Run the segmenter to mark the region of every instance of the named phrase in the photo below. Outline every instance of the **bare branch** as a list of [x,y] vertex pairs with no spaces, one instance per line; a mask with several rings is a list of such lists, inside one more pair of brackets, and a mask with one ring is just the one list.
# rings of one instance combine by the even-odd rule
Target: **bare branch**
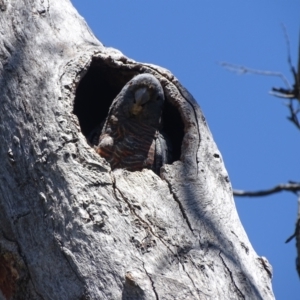
[[294,107],[294,99],[290,99],[288,104],[285,105],[289,108],[290,114],[289,118],[288,116],[287,118],[299,129],[300,129],[300,123],[298,118],[297,115],[299,112],[299,103],[297,100],[297,108]]
[[294,232],[285,242],[285,243],[289,243],[290,241],[296,237],[296,232]]
[[239,74],[245,74],[249,73],[259,75],[280,77],[285,84],[287,88],[277,88],[273,87],[269,93],[273,96],[287,100],[287,103],[285,103],[289,110],[290,115],[286,118],[290,121],[300,130],[300,122],[297,115],[300,111],[300,36],[299,39],[299,48],[298,67],[297,72],[292,63],[290,49],[290,41],[288,35],[287,30],[284,24],[281,24],[283,31],[286,43],[287,49],[287,58],[289,66],[294,78],[294,82],[292,86],[287,79],[282,73],[278,72],[266,71],[248,68],[244,66],[237,65],[225,62],[220,62],[219,64],[230,71],[235,72]]
[[280,184],[270,189],[257,191],[249,191],[237,190],[233,190],[233,194],[234,196],[245,197],[254,197],[265,196],[284,191],[288,191],[291,192],[296,193],[300,191],[300,183],[296,183],[292,182],[294,183],[282,184]]
[[297,77],[297,73],[292,63],[291,57],[290,44],[290,40],[288,34],[287,29],[284,23],[281,23],[281,27],[282,27],[286,43],[287,49],[288,59],[288,63],[291,71],[294,76],[294,79],[298,78]]
[[[300,34],[299,32],[298,53],[298,63],[297,72],[296,83],[295,81],[296,86],[298,89],[299,91],[300,85]],[[298,97],[299,99],[299,94]]]
[[241,75],[249,73],[249,74],[253,74],[267,76],[273,76],[281,78],[283,82],[284,82],[288,89],[290,89],[292,88],[289,82],[285,76],[281,73],[279,72],[267,71],[263,70],[253,69],[243,66],[233,64],[225,62],[220,62],[219,64],[230,71],[235,72]]
[[269,91],[269,94],[275,97],[276,97],[284,99],[294,99],[294,95],[282,93],[283,92],[280,92],[278,91],[282,89],[279,89],[273,88],[272,91]]
[[296,225],[295,231],[285,242],[285,243],[289,243],[291,240],[299,235],[300,225],[300,219],[298,218]]

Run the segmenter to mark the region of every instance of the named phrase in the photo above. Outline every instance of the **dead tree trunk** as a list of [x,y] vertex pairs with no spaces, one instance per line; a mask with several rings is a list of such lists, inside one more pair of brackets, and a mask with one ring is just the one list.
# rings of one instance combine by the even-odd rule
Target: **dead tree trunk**
[[[196,102],[169,71],[159,67],[135,62],[116,50],[105,48],[94,36],[84,21],[67,0],[20,0],[16,1],[0,0],[0,111],[0,164],[1,168],[0,201],[0,298],[9,299],[274,299],[271,284],[272,271],[266,260],[255,253],[239,220],[233,200],[231,185],[220,154],[214,142],[203,115]],[[109,164],[95,152],[85,139],[93,127],[104,119],[112,101],[124,85],[135,75],[141,73],[150,73],[157,77],[163,86],[166,100],[163,116],[164,130],[169,134],[174,152],[173,163],[162,167],[160,177],[146,169],[140,172],[121,170],[111,171]]]

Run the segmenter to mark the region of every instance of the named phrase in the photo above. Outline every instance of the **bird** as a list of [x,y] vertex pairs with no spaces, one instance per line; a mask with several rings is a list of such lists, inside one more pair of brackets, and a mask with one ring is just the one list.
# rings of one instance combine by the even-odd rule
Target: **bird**
[[140,171],[144,168],[152,169],[155,173],[159,173],[159,170],[162,165],[170,161],[171,151],[171,147],[167,137],[161,130],[161,124],[162,112],[165,100],[163,89],[159,81],[154,75],[148,74],[139,74],[132,78],[122,89],[113,101],[110,107],[101,132],[96,150],[98,154],[109,162],[112,169],[122,168],[131,171]]

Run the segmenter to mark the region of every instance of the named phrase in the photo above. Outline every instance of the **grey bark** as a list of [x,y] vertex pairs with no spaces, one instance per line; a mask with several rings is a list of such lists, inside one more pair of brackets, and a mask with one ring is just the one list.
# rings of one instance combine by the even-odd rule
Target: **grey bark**
[[[219,151],[214,142],[202,112],[194,99],[170,72],[160,67],[135,62],[114,49],[106,48],[96,39],[84,21],[68,1],[0,0],[0,169],[0,298],[11,299],[274,299],[271,284],[272,271],[266,259],[258,256],[253,249],[238,217],[232,195],[231,185]],[[112,172],[107,162],[96,153],[86,138],[98,112],[102,116],[114,96],[133,75],[146,72],[155,75],[162,83],[169,109],[164,117],[167,124],[174,117],[182,126],[182,139],[174,134],[175,144],[180,139],[179,155],[172,164],[163,166],[159,177],[150,170],[135,173],[120,169]],[[96,106],[100,111],[91,108],[89,104]]]

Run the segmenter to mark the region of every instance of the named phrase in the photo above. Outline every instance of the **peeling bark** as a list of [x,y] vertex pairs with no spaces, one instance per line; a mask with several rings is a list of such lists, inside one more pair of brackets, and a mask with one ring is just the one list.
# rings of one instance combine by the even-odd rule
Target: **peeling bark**
[[[274,299],[271,284],[271,272],[265,268],[267,261],[257,256],[251,245],[238,217],[233,200],[230,182],[221,157],[201,111],[195,100],[170,72],[160,67],[136,62],[114,49],[103,47],[68,1],[36,1],[20,0],[16,1],[0,1],[0,86],[1,90],[0,123],[0,163],[1,167],[0,204],[0,298],[11,299]],[[105,118],[111,102],[128,80],[139,73],[151,73],[162,83],[167,103],[163,113],[164,128],[171,138],[175,152],[173,164],[162,166],[160,177],[149,170],[134,172],[119,169],[111,171],[109,164],[99,156],[87,141],[88,133]]]

